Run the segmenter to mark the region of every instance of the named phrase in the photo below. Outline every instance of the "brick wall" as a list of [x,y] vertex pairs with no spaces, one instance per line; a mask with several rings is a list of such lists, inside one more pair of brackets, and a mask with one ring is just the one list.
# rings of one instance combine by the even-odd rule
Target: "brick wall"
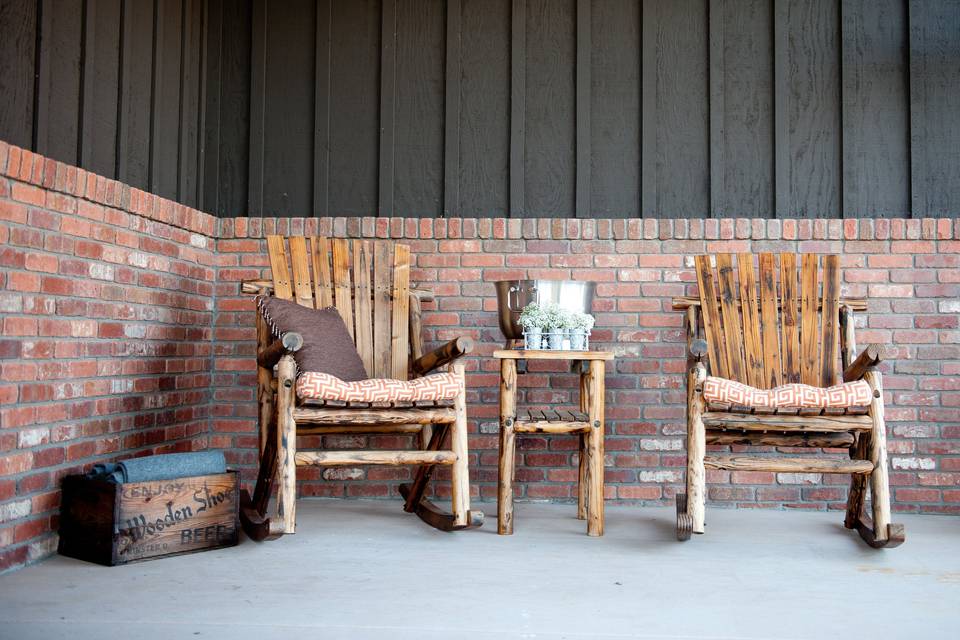
[[[671,296],[694,293],[690,254],[725,251],[792,251],[840,253],[843,257],[845,295],[870,297],[869,311],[857,317],[858,341],[894,345],[896,358],[884,366],[894,507],[898,511],[960,513],[960,220],[698,220],[312,219],[236,219],[223,219],[216,251],[219,268],[216,309],[213,443],[234,450],[236,463],[252,467],[255,455],[252,299],[237,294],[239,279],[269,276],[263,236],[270,233],[405,239],[416,255],[412,281],[433,288],[438,299],[424,311],[429,341],[435,344],[466,334],[478,341],[477,355],[468,361],[468,372],[472,489],[484,500],[496,499],[498,365],[489,355],[503,342],[496,321],[493,281],[511,278],[566,278],[598,281],[593,345],[614,349],[619,356],[607,379],[607,499],[660,504],[671,501],[684,476],[684,346],[680,313],[670,310]],[[843,508],[848,480],[840,475],[711,472],[708,476],[710,504],[818,509]],[[519,439],[516,491],[526,499],[575,500],[575,439],[538,437]],[[386,468],[337,468],[304,473],[300,494],[332,496],[390,496],[409,471]],[[531,373],[520,378],[530,404],[574,404],[577,381],[561,369],[530,363]],[[328,446],[357,446],[362,439],[329,439]],[[371,444],[397,445],[402,438],[372,437]]]
[[213,269],[212,217],[0,142],[0,451],[0,571],[46,555],[55,549],[60,477],[87,469],[94,463],[132,454],[206,448],[209,430]]
[[[97,462],[139,453],[221,447],[251,482],[256,461],[252,299],[239,295],[239,280],[268,275],[264,235],[272,233],[406,239],[415,254],[414,282],[432,287],[438,298],[424,312],[429,341],[435,344],[465,333],[478,341],[477,355],[468,361],[473,493],[485,500],[495,499],[497,375],[490,353],[501,343],[491,281],[518,276],[597,280],[595,345],[613,348],[619,357],[607,380],[607,498],[628,503],[668,504],[682,481],[684,419],[680,314],[669,310],[670,297],[690,291],[693,278],[686,256],[706,251],[751,250],[836,252],[844,256],[844,293],[870,297],[870,312],[858,315],[858,341],[895,344],[896,360],[885,365],[894,506],[899,511],[960,513],[960,220],[563,220],[326,218],[320,219],[215,219],[208,215],[0,142],[0,572],[46,555],[54,547],[59,478]],[[827,509],[842,506],[847,482],[826,476],[721,472],[709,476],[710,504]],[[526,499],[574,500],[574,439],[525,437],[519,443],[517,492]],[[392,497],[407,469],[375,468],[302,469],[301,495]],[[576,384],[571,374],[534,365],[522,381],[530,404],[569,403]],[[402,437],[370,437],[372,446],[402,446]],[[357,447],[356,438],[328,439],[327,446]]]

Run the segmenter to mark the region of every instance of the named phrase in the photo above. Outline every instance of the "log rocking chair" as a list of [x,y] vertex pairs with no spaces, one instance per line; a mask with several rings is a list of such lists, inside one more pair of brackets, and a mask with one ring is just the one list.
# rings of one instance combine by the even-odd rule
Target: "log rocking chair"
[[[844,523],[874,548],[899,546],[905,539],[904,526],[891,523],[882,376],[877,366],[885,355],[882,345],[871,344],[857,356],[853,312],[866,310],[866,299],[840,297],[839,255],[823,255],[822,287],[818,277],[819,255],[802,254],[798,288],[797,255],[780,253],[778,275],[775,254],[759,253],[759,280],[755,275],[753,254],[716,254],[716,275],[709,255],[694,257],[699,296],[674,298],[673,309],[685,311],[687,342],[687,462],[686,493],[677,494],[677,536],[681,541],[705,530],[705,469],[761,471],[788,473],[849,473],[852,477]],[[783,454],[795,447],[847,451],[850,459],[816,456],[794,457],[706,453],[706,445],[753,445],[775,447]],[[864,512],[866,485],[870,482],[872,518]]]
[[[241,497],[241,522],[248,536],[259,541],[294,532],[297,466],[417,465],[411,484],[400,485],[406,511],[413,512],[430,525],[448,531],[481,526],[484,513],[470,510],[464,365],[456,360],[474,348],[470,338],[460,337],[427,354],[423,354],[420,303],[432,297],[428,291],[412,288],[409,282],[410,260],[409,246],[389,242],[299,237],[267,236],[272,280],[244,281],[243,293],[277,297],[313,309],[335,308],[349,330],[365,369],[372,378],[406,381],[409,375],[424,376],[445,366],[459,381],[459,393],[449,401],[364,403],[309,400],[297,394],[297,366],[292,354],[303,346],[303,336],[293,331],[277,336],[259,311],[256,315],[258,344],[259,472],[252,497],[245,490]],[[325,435],[409,434],[418,438],[419,448],[411,450],[297,450],[297,436],[315,436],[305,443],[323,442]],[[423,496],[435,465],[450,465],[452,514],[443,511]],[[268,517],[268,508],[275,480],[277,493],[274,517]]]

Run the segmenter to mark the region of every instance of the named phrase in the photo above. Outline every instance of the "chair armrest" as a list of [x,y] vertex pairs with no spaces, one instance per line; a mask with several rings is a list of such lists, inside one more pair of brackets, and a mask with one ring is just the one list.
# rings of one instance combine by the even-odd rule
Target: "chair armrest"
[[260,367],[269,369],[276,365],[284,355],[291,354],[299,350],[303,345],[303,338],[299,333],[293,332],[287,332],[268,346],[258,351],[257,358],[257,362]]
[[888,354],[884,345],[874,343],[867,346],[860,354],[843,372],[843,382],[850,382],[862,379],[864,374],[870,369],[876,366],[883,360],[888,358]]
[[412,371],[418,375],[424,375],[442,366],[451,362],[473,350],[474,344],[470,338],[464,337],[459,337],[418,358],[412,362],[411,367]]

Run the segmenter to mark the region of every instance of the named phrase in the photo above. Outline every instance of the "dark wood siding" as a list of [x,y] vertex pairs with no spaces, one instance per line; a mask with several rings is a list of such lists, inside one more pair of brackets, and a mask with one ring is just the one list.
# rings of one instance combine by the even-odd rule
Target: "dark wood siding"
[[206,0],[0,0],[0,137],[43,154],[195,206],[200,204],[200,172],[201,93],[205,90],[202,47],[206,32]]
[[222,215],[315,215],[583,217],[831,217],[960,216],[960,0],[295,0],[0,0],[0,137]]

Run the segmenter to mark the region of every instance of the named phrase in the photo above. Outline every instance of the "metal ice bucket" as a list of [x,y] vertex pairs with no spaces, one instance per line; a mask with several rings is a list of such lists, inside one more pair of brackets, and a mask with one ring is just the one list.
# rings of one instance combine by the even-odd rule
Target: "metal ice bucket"
[[591,313],[596,284],[592,282],[561,280],[508,280],[495,282],[498,302],[498,315],[501,331],[507,339],[522,339],[522,328],[519,324],[519,316],[524,307],[533,301],[541,305],[553,302],[558,304],[567,311],[585,313]]

